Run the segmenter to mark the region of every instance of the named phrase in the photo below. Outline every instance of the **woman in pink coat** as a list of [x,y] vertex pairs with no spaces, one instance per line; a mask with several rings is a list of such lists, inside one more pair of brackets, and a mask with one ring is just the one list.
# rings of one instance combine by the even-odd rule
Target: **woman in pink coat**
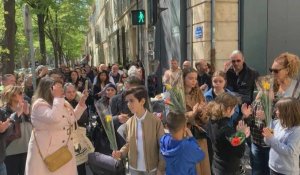
[[[72,126],[76,120],[78,120],[86,108],[85,101],[87,97],[87,91],[85,91],[83,96],[74,110],[71,105],[64,100],[63,95],[63,87],[62,83],[46,77],[47,78],[42,78],[36,91],[33,97],[33,104],[32,108],[31,119],[35,132],[31,134],[31,138],[28,147],[28,153],[27,157],[25,175],[62,175],[66,174],[71,175],[77,175],[76,164],[71,131]],[[54,172],[49,171],[44,163],[43,159],[57,150],[67,144],[69,149],[73,156],[73,159]],[[39,149],[43,157],[39,154]],[[39,147],[37,147],[37,143]]]

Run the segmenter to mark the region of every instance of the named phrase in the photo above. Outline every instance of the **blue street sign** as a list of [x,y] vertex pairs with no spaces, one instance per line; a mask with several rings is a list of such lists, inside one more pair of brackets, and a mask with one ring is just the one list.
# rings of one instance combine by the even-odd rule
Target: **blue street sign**
[[203,27],[201,26],[197,26],[195,29],[195,38],[198,39],[203,38]]

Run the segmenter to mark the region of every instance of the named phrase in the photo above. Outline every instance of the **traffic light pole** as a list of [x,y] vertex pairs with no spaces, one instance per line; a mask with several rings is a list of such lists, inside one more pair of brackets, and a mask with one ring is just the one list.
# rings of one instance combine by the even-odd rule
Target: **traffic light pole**
[[[141,56],[140,49],[140,26],[137,26],[137,43],[138,49],[137,47],[138,56],[137,60],[138,62],[142,60],[141,59],[140,54]],[[137,11],[139,9],[139,5],[138,1],[140,0],[136,0],[136,5]]]
[[145,85],[148,90],[148,81],[149,71],[149,67],[148,50],[148,33],[149,19],[149,15],[150,11],[149,10],[147,1],[143,1],[144,9],[146,9],[145,18],[145,23],[143,33],[143,50],[144,50],[143,54],[143,58],[145,74]]

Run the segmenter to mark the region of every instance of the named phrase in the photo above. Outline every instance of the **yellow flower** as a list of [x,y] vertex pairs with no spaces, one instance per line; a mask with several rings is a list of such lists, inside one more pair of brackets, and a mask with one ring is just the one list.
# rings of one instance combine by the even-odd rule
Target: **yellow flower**
[[262,85],[263,89],[268,91],[269,89],[270,91],[270,83],[266,81],[262,81]]
[[165,84],[166,90],[168,91],[172,89],[171,85],[169,84]]
[[106,122],[108,123],[112,121],[112,116],[110,115],[106,115],[105,118]]

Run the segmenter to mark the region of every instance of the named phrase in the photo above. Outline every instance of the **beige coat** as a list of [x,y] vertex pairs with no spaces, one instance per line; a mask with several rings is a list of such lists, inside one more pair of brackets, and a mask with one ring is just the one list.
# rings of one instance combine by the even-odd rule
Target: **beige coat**
[[[162,172],[165,171],[165,162],[163,158],[160,153],[159,147],[160,139],[164,134],[164,129],[161,121],[151,113],[147,111],[147,113],[142,123],[143,135],[144,151],[146,170],[148,171],[152,170],[156,168]],[[132,116],[126,123],[126,137],[127,143],[122,147],[120,151],[121,151],[124,158],[128,152],[129,164],[132,168],[137,168],[137,152],[136,137],[137,121],[136,116]]]
[[[64,98],[54,98],[53,104],[52,108],[48,103],[41,99],[39,99],[33,104],[31,118],[38,144],[43,157],[45,157],[54,152],[61,147],[65,145],[68,139],[68,129],[70,126],[70,124],[74,124],[75,120],[78,120],[84,111],[86,107],[79,106],[78,104],[75,110],[71,107],[71,105],[65,102]],[[31,134],[31,138],[29,142],[28,149],[28,153],[27,157],[25,174],[28,175],[77,175],[76,163],[73,145],[71,135],[68,145],[69,149],[73,155],[73,159],[65,165],[56,171],[52,173],[48,170],[41,157],[38,150],[33,134]]]

